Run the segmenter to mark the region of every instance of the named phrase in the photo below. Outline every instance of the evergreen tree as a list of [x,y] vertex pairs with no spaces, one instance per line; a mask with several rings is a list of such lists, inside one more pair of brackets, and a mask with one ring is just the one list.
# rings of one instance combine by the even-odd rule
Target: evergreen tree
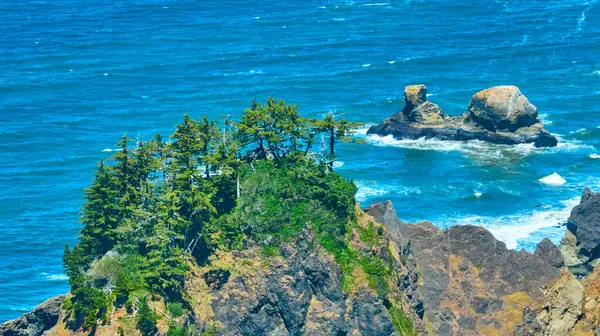
[[335,146],[336,140],[341,140],[346,141],[350,140],[349,135],[353,134],[353,130],[361,126],[362,124],[354,122],[350,122],[345,119],[339,118],[335,116],[335,111],[331,111],[325,115],[324,119],[320,120],[315,120],[312,122],[314,127],[320,132],[324,133],[328,140],[329,151],[328,160],[326,163],[329,171],[333,171],[333,164],[335,160]]
[[114,247],[116,241],[117,235],[115,231],[121,221],[119,201],[119,196],[120,184],[111,167],[106,166],[102,160],[98,167],[91,187],[85,190],[85,194],[86,202],[83,208],[81,220],[83,224],[83,227],[79,237],[83,252],[93,259],[102,255]]
[[137,327],[140,331],[143,336],[148,336],[156,334],[157,317],[155,313],[149,306],[146,297],[140,299],[139,306]]

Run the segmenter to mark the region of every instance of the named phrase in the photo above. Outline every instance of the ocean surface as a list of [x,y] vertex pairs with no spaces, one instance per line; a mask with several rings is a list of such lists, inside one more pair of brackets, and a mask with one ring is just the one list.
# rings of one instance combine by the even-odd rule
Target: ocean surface
[[[558,148],[538,149],[525,145],[508,147],[482,143],[427,140],[398,141],[388,137],[367,136],[365,127],[355,137],[367,140],[365,144],[343,144],[335,170],[359,184],[358,199],[364,207],[376,200],[392,200],[402,221],[430,221],[441,228],[457,224],[478,224],[489,229],[510,248],[531,250],[545,236],[558,243],[564,230],[563,223],[586,185],[600,191],[600,4],[595,0],[471,1],[308,1],[216,1],[152,0],[113,2],[96,0],[16,1],[0,1],[0,322],[17,317],[50,296],[69,291],[60,256],[65,243],[75,243],[84,188],[90,184],[97,161],[108,156],[123,133],[146,140],[157,132],[170,134],[185,112],[195,116],[239,115],[256,98],[264,100],[270,95],[300,104],[300,112],[317,117],[332,109],[355,121],[373,125],[402,108],[403,87],[410,84],[427,84],[430,99],[451,115],[463,114],[473,93],[494,85],[516,84],[538,109],[548,130],[561,139]],[[567,180],[563,186],[547,186],[537,180],[555,172]]]

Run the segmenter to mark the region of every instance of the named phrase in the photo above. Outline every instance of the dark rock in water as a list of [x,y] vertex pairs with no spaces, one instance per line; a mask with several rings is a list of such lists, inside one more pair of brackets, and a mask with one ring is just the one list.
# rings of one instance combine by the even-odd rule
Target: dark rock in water
[[40,336],[50,329],[55,326],[59,318],[62,303],[67,296],[65,295],[59,295],[48,300],[36,307],[33,311],[29,312],[14,320],[8,321],[0,325],[0,335],[11,336]]
[[545,238],[538,244],[534,254],[547,262],[551,265],[558,268],[562,267],[564,264],[564,258],[561,253],[559,248],[551,242],[549,238]]
[[437,105],[427,101],[426,95],[427,91],[424,85],[406,86],[404,95],[405,107],[401,112],[396,113],[378,125],[372,127],[368,130],[368,134],[376,134],[382,136],[392,135],[398,139],[436,138],[443,140],[480,140],[493,143],[510,145],[524,143],[532,143],[537,147],[552,147],[557,145],[557,139],[545,130],[538,117],[537,108],[529,102],[516,86],[498,86],[483,90],[473,95],[467,112],[459,117],[448,116]]

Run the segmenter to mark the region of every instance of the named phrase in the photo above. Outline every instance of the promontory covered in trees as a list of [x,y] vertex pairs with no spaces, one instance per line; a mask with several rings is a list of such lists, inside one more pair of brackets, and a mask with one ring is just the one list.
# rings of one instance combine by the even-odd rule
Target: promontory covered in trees
[[[600,331],[600,268],[595,267],[600,259],[600,195],[585,189],[579,206],[573,209],[560,247],[545,238],[533,253],[511,250],[482,227],[464,225],[442,230],[428,222],[413,224],[400,221],[391,202],[378,202],[362,210],[355,201],[357,186],[334,171],[337,144],[354,140],[351,133],[361,125],[331,112],[320,118],[302,118],[296,106],[269,97],[265,103],[254,101],[239,120],[186,116],[169,138],[158,134],[148,141],[135,141],[124,135],[114,156],[99,163],[91,186],[86,189],[81,218],[82,228],[75,246],[65,246],[63,261],[71,289],[69,293],[48,300],[31,312],[0,326],[1,335],[458,335],[597,335]],[[464,117],[450,117],[426,99],[425,86],[408,86],[405,92],[406,107],[368,132],[399,137],[435,137],[458,140],[474,139],[512,144],[532,142],[536,146],[556,146],[556,139],[541,126],[535,107],[514,86],[496,87],[475,94]]]

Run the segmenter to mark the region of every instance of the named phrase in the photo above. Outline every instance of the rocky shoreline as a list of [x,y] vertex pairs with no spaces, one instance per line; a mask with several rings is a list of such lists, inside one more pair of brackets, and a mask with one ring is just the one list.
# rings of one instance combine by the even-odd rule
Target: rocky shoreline
[[[412,224],[400,221],[391,202],[375,203],[358,214],[359,225],[374,227],[381,235],[381,241],[368,247],[359,239],[354,239],[353,247],[362,255],[378,255],[401,275],[398,282],[385,285],[402,303],[417,335],[597,335],[600,331],[600,267],[595,267],[600,259],[600,194],[584,189],[580,204],[572,210],[562,244],[558,248],[548,238],[539,243],[534,253],[511,250],[484,228],[476,226],[457,226],[442,230],[427,222]],[[261,262],[261,255],[254,250],[240,251],[218,256],[209,268],[195,269],[186,283],[187,293],[196,298],[214,298],[208,303],[198,302],[198,311],[210,311],[214,320],[222,326],[219,335],[396,335],[395,321],[376,294],[362,286],[349,291],[342,286],[340,268],[329,254],[316,244],[314,233],[305,230],[295,241],[281,246],[281,256],[273,259],[267,264]],[[68,332],[63,322],[60,306],[66,295],[49,300],[16,320],[6,322],[0,326],[0,335],[54,335],[83,334]],[[228,268],[237,271],[215,277],[215,270]],[[99,334],[109,334],[114,326],[100,326]]]
[[405,106],[402,111],[396,113],[379,124],[370,128],[367,133],[382,136],[392,135],[396,139],[436,138],[440,140],[479,140],[497,144],[516,145],[514,144],[532,143],[537,147],[553,147],[557,145],[557,139],[547,131],[539,119],[537,109],[521,92],[516,86],[497,86],[483,90],[473,95],[468,107],[468,111],[458,117],[448,115],[436,104],[427,101],[427,90],[425,85],[412,85],[405,88],[404,95]]

